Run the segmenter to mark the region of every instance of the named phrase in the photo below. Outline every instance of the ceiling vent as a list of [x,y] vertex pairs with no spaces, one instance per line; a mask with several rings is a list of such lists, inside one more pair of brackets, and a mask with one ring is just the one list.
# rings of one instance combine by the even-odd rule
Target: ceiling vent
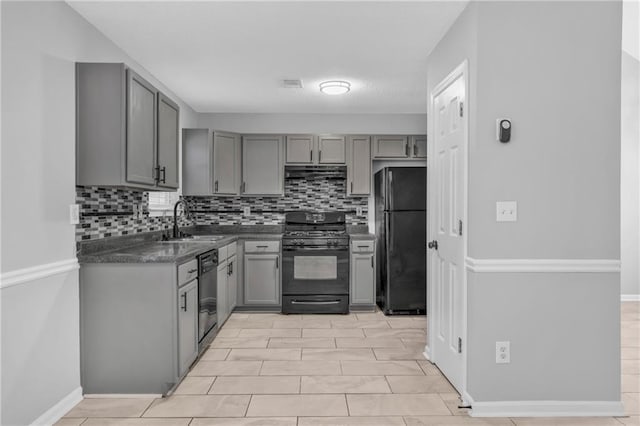
[[283,82],[283,86],[284,88],[293,89],[299,89],[303,88],[302,80],[298,79],[284,79]]

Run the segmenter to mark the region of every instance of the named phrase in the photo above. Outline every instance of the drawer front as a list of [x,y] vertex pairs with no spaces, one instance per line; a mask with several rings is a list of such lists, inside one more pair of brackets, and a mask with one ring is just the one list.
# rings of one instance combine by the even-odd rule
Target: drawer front
[[225,247],[220,247],[218,250],[218,264],[221,264],[225,262],[228,256],[227,254],[227,250],[228,246],[223,246]]
[[198,265],[197,258],[189,261],[178,266],[178,285],[180,286],[187,283],[198,276]]
[[276,252],[279,252],[280,248],[280,241],[245,241],[245,252],[248,253]]
[[374,241],[352,241],[351,244],[351,251],[355,253],[364,252],[373,252],[374,250]]
[[226,246],[227,252],[227,258],[229,258],[236,254],[237,249],[237,245],[235,242]]

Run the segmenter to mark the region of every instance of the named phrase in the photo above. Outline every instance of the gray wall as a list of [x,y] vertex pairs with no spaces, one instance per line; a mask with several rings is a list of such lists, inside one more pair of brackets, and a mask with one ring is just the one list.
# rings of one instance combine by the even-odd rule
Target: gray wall
[[[429,58],[428,81],[429,92],[466,57],[469,61],[470,89],[467,102],[470,108],[468,256],[480,259],[619,259],[620,253],[620,75],[621,3],[615,2],[479,2],[470,4]],[[468,272],[468,390],[474,401],[620,401],[619,319],[619,273],[476,273]],[[495,201],[518,200],[518,223],[496,223]],[[495,141],[495,121],[503,116],[513,120],[512,141],[505,145]],[[511,365],[495,365],[495,341],[511,340]],[[552,361],[554,366],[541,369],[540,362]]]
[[[196,126],[196,114],[122,51],[63,2],[2,2],[1,6],[2,32],[2,185],[1,189],[2,215],[2,274],[50,263],[75,258],[74,226],[69,224],[69,205],[75,203],[75,152],[75,90],[74,61],[126,62],[181,105],[181,126]],[[2,355],[2,395],[0,424],[29,424],[79,387],[78,274],[75,270],[1,289]]]
[[640,72],[640,61],[629,54],[622,51],[622,77],[621,156],[621,263],[621,294],[627,296],[640,295],[640,154],[640,129],[639,125],[640,115],[640,86],[639,82]]
[[426,114],[269,114],[249,114],[231,113],[225,114],[217,113],[215,114],[200,114],[198,122],[200,127],[243,133],[327,133],[366,134],[426,134]]

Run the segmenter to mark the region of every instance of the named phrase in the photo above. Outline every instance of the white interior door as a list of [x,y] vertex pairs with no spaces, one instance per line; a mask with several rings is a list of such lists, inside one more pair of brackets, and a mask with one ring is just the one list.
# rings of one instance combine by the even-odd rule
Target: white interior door
[[466,170],[467,120],[464,109],[466,86],[466,63],[458,68],[437,86],[432,93],[433,154],[430,161],[432,172],[431,176],[430,223],[430,283],[431,290],[429,343],[431,359],[462,395],[464,388],[465,368],[466,306],[466,294],[464,260],[466,244],[463,225],[466,221]]

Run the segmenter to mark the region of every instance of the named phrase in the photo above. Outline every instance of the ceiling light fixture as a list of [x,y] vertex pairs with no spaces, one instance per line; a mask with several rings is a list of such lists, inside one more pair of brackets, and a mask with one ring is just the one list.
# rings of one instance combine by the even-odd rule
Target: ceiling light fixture
[[331,81],[327,81],[320,83],[319,87],[321,92],[325,94],[331,95],[335,95],[344,94],[350,91],[351,84],[348,81],[335,80]]

